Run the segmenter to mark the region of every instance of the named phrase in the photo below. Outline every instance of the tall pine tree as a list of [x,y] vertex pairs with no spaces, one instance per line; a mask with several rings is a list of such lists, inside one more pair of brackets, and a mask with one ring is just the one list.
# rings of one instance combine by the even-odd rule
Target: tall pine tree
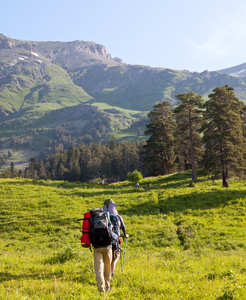
[[148,169],[151,175],[164,175],[170,173],[173,169],[175,159],[174,144],[174,132],[176,125],[174,121],[170,103],[168,101],[164,101],[164,102],[154,105],[154,109],[148,114],[149,120],[149,124],[146,125],[146,129],[145,134],[150,136],[146,143],[144,147],[145,151],[145,161]]
[[186,165],[189,160],[192,167],[192,180],[195,181],[196,179],[196,170],[197,160],[201,157],[202,147],[202,139],[198,132],[200,130],[202,123],[202,116],[201,112],[202,104],[203,100],[200,94],[195,94],[191,92],[180,94],[175,96],[179,101],[176,108],[174,110],[175,117],[177,125],[177,130],[178,148],[179,156],[183,156],[183,160],[186,161]]
[[204,105],[205,109],[204,116],[206,122],[203,127],[205,150],[205,154],[203,162],[204,164],[204,168],[214,174],[221,173],[222,179],[222,187],[229,187],[229,171],[233,171],[237,172],[245,169],[244,152],[245,154],[245,139],[243,135],[243,121],[241,117],[241,113],[244,105],[236,98],[233,88],[226,85],[224,86],[215,88],[209,96],[209,100]]

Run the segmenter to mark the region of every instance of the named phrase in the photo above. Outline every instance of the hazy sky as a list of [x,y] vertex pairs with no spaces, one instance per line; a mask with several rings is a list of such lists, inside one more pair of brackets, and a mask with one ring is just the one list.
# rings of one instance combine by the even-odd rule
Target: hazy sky
[[201,72],[205,70],[211,71],[239,65],[246,62],[246,0],[240,0],[135,0],[41,0],[0,0],[0,33],[16,39],[35,41],[70,41],[77,40],[92,41],[104,45],[109,53],[114,57],[118,57],[128,64],[139,64],[154,67],[160,67]]

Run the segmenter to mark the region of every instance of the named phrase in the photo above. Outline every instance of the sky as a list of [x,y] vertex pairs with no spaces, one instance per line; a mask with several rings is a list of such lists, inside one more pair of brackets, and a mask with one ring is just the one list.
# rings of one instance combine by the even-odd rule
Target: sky
[[201,72],[205,70],[213,71],[227,68],[246,63],[246,0],[240,0],[125,0],[22,0],[0,0],[0,33],[15,39],[33,41],[72,41],[76,40],[91,41],[105,46],[108,53],[115,57],[119,57],[127,64],[183,70],[188,70],[194,72]]

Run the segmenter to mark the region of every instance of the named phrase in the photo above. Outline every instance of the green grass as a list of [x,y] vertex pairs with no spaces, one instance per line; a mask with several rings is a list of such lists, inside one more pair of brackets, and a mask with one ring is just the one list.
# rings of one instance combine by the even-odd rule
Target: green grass
[[[221,189],[221,181],[211,181],[201,175],[194,187],[189,187],[192,175],[188,172],[161,177],[145,178],[138,189],[128,182],[123,182],[107,185],[44,181],[36,181],[20,179],[0,179],[0,266],[0,299],[209,299],[246,299],[246,181],[231,181],[229,189]],[[123,271],[121,267],[122,261],[118,263],[115,275],[111,282],[113,289],[111,293],[101,295],[97,291],[93,263],[93,254],[80,246],[80,231],[81,223],[76,220],[82,217],[84,212],[103,205],[104,200],[110,197],[118,204],[118,211],[123,217],[130,236],[127,242],[127,249]]]

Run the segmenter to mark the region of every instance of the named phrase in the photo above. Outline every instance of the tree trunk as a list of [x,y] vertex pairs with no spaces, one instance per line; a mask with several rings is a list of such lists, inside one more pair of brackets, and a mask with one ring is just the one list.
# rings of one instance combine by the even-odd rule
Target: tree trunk
[[223,181],[222,187],[224,187],[228,188],[229,186],[228,177],[226,176],[226,172],[223,171],[222,174],[222,183]]
[[191,156],[192,172],[192,181],[195,181],[197,179],[196,176],[196,168],[195,159],[194,150],[194,146],[193,131],[191,122],[189,122],[190,136],[190,150]]
[[222,145],[220,148],[221,156],[221,161],[222,177],[222,187],[227,187],[225,188],[229,187],[228,176],[228,169],[225,162],[224,157],[224,153]]

